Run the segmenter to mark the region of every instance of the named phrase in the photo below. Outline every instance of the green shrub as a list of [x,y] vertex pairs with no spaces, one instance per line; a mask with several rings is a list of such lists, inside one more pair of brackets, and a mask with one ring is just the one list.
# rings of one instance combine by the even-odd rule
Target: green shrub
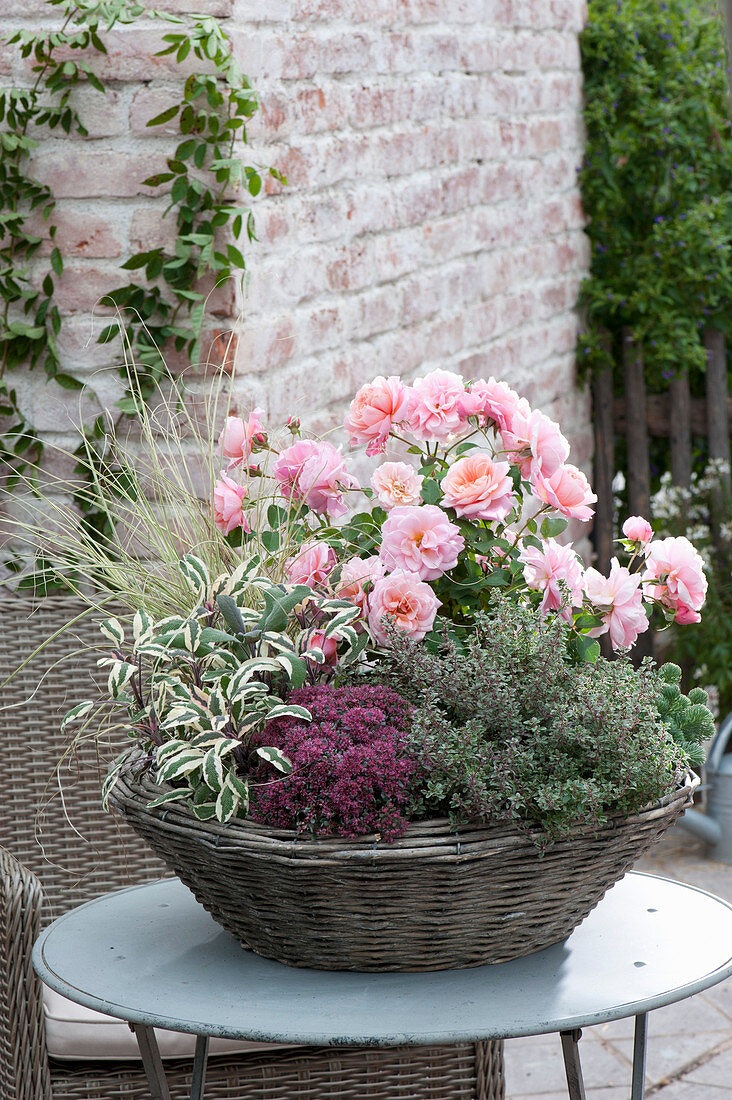
[[732,135],[728,114],[728,95],[723,28],[713,5],[692,0],[590,0],[588,25],[580,37],[585,85],[587,149],[579,177],[592,249],[591,274],[581,291],[588,327],[580,339],[580,364],[586,369],[609,365],[601,338],[606,331],[618,341],[621,329],[627,325],[643,351],[648,383],[660,390],[680,367],[691,367],[692,381],[704,373],[706,359],[699,332],[705,325],[729,331],[729,305],[732,300]]

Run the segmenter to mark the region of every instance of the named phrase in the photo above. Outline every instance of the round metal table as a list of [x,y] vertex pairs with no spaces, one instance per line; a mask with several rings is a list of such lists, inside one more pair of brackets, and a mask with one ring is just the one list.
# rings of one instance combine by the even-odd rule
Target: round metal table
[[202,1100],[209,1036],[322,1046],[391,1045],[471,1041],[560,1032],[571,1099],[585,1098],[577,1046],[583,1026],[636,1016],[631,1100],[643,1100],[647,1012],[688,997],[725,979],[732,973],[732,906],[701,890],[647,874],[628,873],[566,941],[535,954],[506,963],[472,969],[423,973],[365,973],[316,971],[286,967],[245,950],[207,914],[178,880],[170,879],[105,895],[62,916],[43,932],[34,946],[33,963],[47,985],[75,1002],[130,1022],[136,1034],[154,1100],[170,1098],[153,1030],[154,1026],[198,1035],[191,1100]]

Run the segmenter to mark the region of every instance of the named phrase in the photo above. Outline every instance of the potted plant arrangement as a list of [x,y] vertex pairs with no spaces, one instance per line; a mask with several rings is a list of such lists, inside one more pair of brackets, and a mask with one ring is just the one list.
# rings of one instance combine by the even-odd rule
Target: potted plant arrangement
[[[558,426],[499,380],[472,381],[438,369],[410,384],[379,376],[357,392],[344,423],[351,444],[364,450],[357,475],[334,443],[304,435],[296,418],[279,430],[263,424],[261,411],[227,417],[214,453],[209,501],[178,488],[165,499],[176,515],[129,586],[123,563],[135,555],[116,522],[123,500],[127,530],[162,482],[133,493],[134,463],[107,458],[97,481],[113,534],[106,552],[54,535],[67,549],[63,563],[46,554],[48,568],[90,576],[131,611],[103,621],[109,697],[132,742],[109,772],[104,798],[148,841],[216,919],[256,951],[294,965],[365,970],[412,970],[479,965],[526,954],[562,939],[691,801],[694,784],[687,773],[713,727],[703,690],[681,694],[677,667],[633,666],[627,655],[655,605],[680,624],[698,619],[707,586],[700,557],[686,538],[660,548],[639,516],[625,530],[629,565],[613,561],[609,578],[584,565],[564,532],[591,519],[594,496]],[[91,700],[68,713],[66,723],[94,732],[98,707]],[[603,660],[596,638],[608,632],[618,659]]]

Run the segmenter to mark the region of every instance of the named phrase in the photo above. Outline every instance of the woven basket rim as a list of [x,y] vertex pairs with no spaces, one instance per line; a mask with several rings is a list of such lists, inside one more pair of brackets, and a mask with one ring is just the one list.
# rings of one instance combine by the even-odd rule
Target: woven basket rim
[[615,832],[620,828],[629,829],[646,821],[678,814],[678,803],[690,806],[700,781],[698,776],[687,773],[679,784],[657,800],[648,804],[632,815],[613,815],[601,826],[579,825],[557,840],[553,840],[541,829],[522,830],[512,823],[479,823],[453,826],[448,818],[438,818],[410,823],[402,836],[395,841],[387,842],[378,834],[367,834],[354,838],[334,836],[314,837],[291,830],[271,827],[245,819],[234,819],[224,824],[216,821],[200,821],[184,803],[172,803],[148,810],[148,802],[173,787],[169,784],[157,785],[148,772],[135,767],[145,759],[140,750],[132,749],[119,769],[116,782],[109,792],[110,808],[124,811],[128,808],[156,818],[159,827],[177,832],[194,832],[200,840],[218,848],[239,846],[260,847],[267,858],[300,859],[309,857],[356,858],[360,855],[370,858],[411,858],[418,853],[427,854],[450,853],[467,856],[470,848],[517,848],[528,844],[533,847],[546,836],[548,847]]

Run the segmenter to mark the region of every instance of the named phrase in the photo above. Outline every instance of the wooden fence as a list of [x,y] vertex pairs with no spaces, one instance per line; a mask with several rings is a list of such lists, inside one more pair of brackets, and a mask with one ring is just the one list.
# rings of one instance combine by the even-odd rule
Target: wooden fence
[[625,435],[627,458],[625,474],[628,493],[629,514],[650,517],[650,481],[649,436],[669,437],[672,479],[675,485],[689,486],[692,458],[692,436],[707,436],[709,458],[730,460],[729,426],[732,419],[732,399],[728,394],[725,338],[719,331],[707,330],[703,336],[707,351],[706,394],[704,399],[691,399],[687,372],[672,379],[667,394],[646,394],[642,354],[626,329],[622,339],[622,363],[624,378],[624,396],[614,398],[613,373],[609,368],[596,377],[593,387],[595,450],[594,486],[598,498],[593,533],[597,569],[607,575],[614,552],[613,479],[615,472],[615,435]]

